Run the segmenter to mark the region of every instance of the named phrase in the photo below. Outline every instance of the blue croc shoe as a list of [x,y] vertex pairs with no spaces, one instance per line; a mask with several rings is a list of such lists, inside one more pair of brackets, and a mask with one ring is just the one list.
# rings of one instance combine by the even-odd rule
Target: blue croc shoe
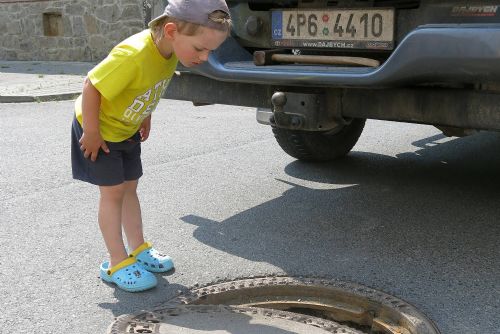
[[100,271],[100,278],[107,282],[116,284],[119,288],[129,292],[136,292],[151,289],[157,285],[157,280],[155,276],[138,265],[135,258],[129,257],[115,266],[110,268],[107,261],[101,264]]
[[138,264],[147,271],[159,273],[164,272],[171,270],[174,266],[172,259],[168,256],[161,254],[153,248],[151,242],[145,242],[131,253],[128,255],[132,258],[136,258]]

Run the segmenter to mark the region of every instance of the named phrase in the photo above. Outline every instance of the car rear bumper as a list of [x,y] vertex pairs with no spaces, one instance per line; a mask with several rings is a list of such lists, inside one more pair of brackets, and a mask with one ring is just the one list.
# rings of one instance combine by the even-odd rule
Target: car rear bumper
[[221,81],[275,85],[325,87],[385,87],[447,82],[456,83],[480,83],[500,81],[500,25],[446,25],[428,25],[422,26],[408,34],[385,62],[377,68],[289,65],[257,66],[253,64],[253,57],[232,38],[228,39],[225,44],[211,55],[208,62],[191,71]]

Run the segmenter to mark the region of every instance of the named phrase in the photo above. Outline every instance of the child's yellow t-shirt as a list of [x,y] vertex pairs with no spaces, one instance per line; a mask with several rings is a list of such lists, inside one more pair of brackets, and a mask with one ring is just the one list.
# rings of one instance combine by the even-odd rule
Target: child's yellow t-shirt
[[[143,120],[153,112],[170,81],[177,65],[177,59],[174,54],[168,59],[164,58],[159,52],[154,43],[149,29],[128,38],[113,48],[109,55],[88,73],[88,77],[92,83],[101,94],[101,104],[99,116],[101,135],[105,141],[118,142],[128,139],[138,131]],[[82,96],[80,95],[75,103],[75,112],[78,120],[82,125]]]

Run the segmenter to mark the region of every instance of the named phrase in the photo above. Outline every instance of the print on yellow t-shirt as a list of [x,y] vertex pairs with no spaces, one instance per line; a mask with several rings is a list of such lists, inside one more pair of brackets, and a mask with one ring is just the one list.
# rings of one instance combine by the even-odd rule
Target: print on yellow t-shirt
[[[155,109],[164,91],[168,85],[170,79],[166,79],[157,83],[153,88],[148,90],[147,92],[135,98],[132,104],[126,109],[121,118],[121,120],[125,122],[129,122],[135,124],[141,124],[143,120],[149,116]],[[153,100],[150,99],[153,97]]]

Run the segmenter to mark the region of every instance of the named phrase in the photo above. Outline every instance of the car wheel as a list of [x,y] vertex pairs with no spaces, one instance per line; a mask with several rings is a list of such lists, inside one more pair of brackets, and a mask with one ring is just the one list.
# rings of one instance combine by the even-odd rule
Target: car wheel
[[292,130],[280,128],[273,126],[272,130],[278,143],[284,151],[293,157],[300,160],[316,162],[323,161],[330,161],[346,156],[356,143],[362,133],[366,119],[353,119],[350,123],[346,125],[339,130],[318,132],[316,131],[310,131]]

